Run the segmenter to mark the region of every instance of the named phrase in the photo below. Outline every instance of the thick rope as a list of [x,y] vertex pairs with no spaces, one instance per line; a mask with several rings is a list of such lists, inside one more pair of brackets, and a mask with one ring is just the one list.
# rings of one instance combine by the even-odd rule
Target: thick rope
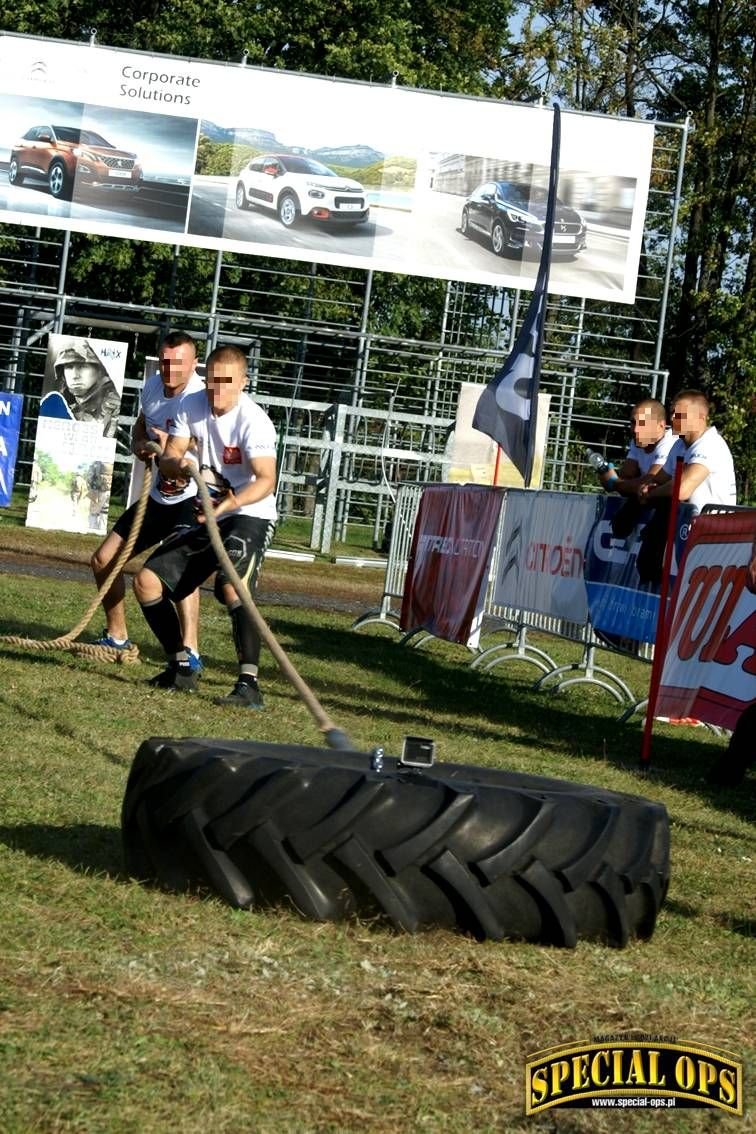
[[[213,548],[227,578],[232,584],[245,610],[263,641],[273,656],[283,674],[292,685],[331,747],[339,749],[350,749],[354,747],[348,736],[334,724],[310,688],[298,672],[257,608],[247,586],[238,574],[223,545],[210,494],[199,470],[193,467],[185,469],[196,482]],[[119,650],[111,647],[75,642],[76,638],[88,624],[115,577],[129,560],[143,521],[151,485],[151,477],[146,474],[129,536],[111,571],[79,623],[67,634],[52,640],[36,640],[15,636],[1,636],[0,642],[38,651],[65,650],[74,654],[104,661],[130,664],[138,661],[138,647],[134,646]],[[154,454],[159,455],[159,447],[152,443]]]
[[84,615],[74,628],[66,634],[51,640],[37,640],[14,635],[0,636],[0,643],[43,652],[61,650],[100,661],[133,664],[139,661],[139,648],[134,644],[122,649],[90,643],[85,643],[74,641],[87,626],[116,577],[130,559],[144,519],[152,480],[147,468],[129,536],[106,579],[100,587]]
[[261,638],[275,659],[282,673],[292,685],[331,747],[339,749],[352,749],[354,745],[347,735],[334,724],[313,692],[301,676],[276,638],[258,609],[245,582],[240,578],[223,545],[210,494],[199,470],[192,467],[186,469],[196,482],[213,548],[227,579],[232,583],[239,599]]

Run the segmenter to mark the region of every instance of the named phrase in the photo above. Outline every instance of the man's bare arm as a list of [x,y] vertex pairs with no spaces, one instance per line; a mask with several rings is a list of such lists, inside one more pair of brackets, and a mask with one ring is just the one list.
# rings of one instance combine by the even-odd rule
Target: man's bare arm
[[167,479],[188,481],[189,477],[184,470],[185,462],[183,458],[189,447],[191,438],[169,435],[160,462],[160,474]]
[[255,478],[236,491],[232,490],[218,503],[214,510],[215,517],[219,517],[236,509],[262,500],[275,491],[276,481],[276,462],[274,457],[259,457],[250,461],[250,470]]

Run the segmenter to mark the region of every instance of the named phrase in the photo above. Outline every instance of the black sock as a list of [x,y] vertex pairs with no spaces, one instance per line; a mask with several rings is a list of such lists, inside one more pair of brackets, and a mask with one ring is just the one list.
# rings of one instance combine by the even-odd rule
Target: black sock
[[183,650],[182,634],[179,619],[174,605],[164,594],[159,600],[144,604],[140,604],[148,625],[157,638],[168,657],[174,656]]
[[246,667],[258,667],[261,645],[260,637],[243,607],[237,599],[237,603],[228,609],[232,625],[233,638],[239,663]]

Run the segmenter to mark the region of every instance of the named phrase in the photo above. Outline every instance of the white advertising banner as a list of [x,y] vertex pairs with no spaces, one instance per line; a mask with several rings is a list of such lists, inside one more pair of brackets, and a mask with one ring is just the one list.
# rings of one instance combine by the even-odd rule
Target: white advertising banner
[[756,511],[718,515],[701,515],[695,520],[673,598],[673,612],[656,707],[657,715],[678,718],[690,717],[733,730],[742,711],[756,700]]
[[509,489],[507,493],[499,554],[499,564],[493,599],[496,606],[507,606],[561,618],[580,624],[589,619],[584,576],[584,550],[596,517],[600,496],[587,494]]
[[102,534],[106,531],[116,443],[115,435],[120,406],[128,348],[128,343],[66,335],[51,334],[49,338],[45,374],[40,404],[26,521],[27,526],[52,530]]
[[[0,35],[0,171],[0,218],[6,221],[437,277],[533,289],[543,235],[552,123],[551,109],[229,64],[222,64],[30,37]],[[564,111],[550,290],[561,294],[626,302],[634,299],[649,183],[654,132],[653,123]]]

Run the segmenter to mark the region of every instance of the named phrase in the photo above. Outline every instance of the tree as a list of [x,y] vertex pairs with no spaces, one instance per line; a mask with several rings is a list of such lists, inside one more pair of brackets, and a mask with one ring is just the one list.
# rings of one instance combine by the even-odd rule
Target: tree
[[745,0],[538,0],[523,6],[523,58],[527,61],[529,82],[577,108],[678,121],[690,110],[693,120],[680,213],[679,258],[673,274],[667,337],[662,361],[671,371],[671,391],[686,385],[703,388],[717,404],[717,422],[735,450],[742,497],[751,498],[756,490],[756,462],[751,425],[756,384],[756,268],[754,250],[756,167],[756,15]]

